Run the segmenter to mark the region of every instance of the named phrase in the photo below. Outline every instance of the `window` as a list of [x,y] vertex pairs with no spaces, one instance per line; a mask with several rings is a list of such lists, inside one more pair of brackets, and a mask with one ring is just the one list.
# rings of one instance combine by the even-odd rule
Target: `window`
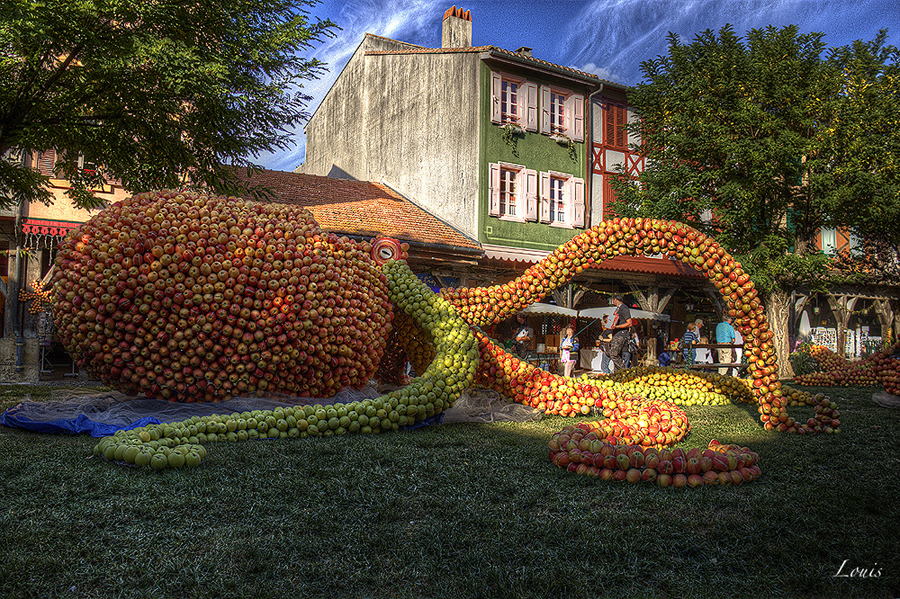
[[512,220],[521,222],[537,220],[537,191],[538,183],[537,172],[519,165],[514,165],[503,163],[489,164],[489,215],[505,220]]
[[516,182],[518,171],[507,168],[501,168],[500,173],[500,201],[499,216],[516,217],[517,193]]
[[561,177],[555,176],[550,176],[550,183],[549,198],[550,206],[549,208],[550,212],[549,219],[551,224],[566,224],[566,201],[564,189],[566,180]]
[[491,116],[492,122],[499,125],[511,122],[517,123],[528,131],[538,131],[538,88],[536,84],[519,77],[492,71],[491,76],[491,93],[492,97]]
[[549,135],[564,135],[574,141],[584,142],[584,95],[575,94],[570,91],[550,86],[542,86],[541,91],[541,133]]
[[519,83],[507,80],[501,80],[501,120],[504,122],[513,122],[518,123],[520,119],[518,108]]
[[550,91],[550,134],[559,133],[565,134],[567,130],[565,123],[566,112],[565,105],[566,98],[562,94]]
[[584,226],[585,198],[585,191],[584,180],[568,174],[552,172],[540,172],[541,186],[540,221],[552,226],[570,228]]

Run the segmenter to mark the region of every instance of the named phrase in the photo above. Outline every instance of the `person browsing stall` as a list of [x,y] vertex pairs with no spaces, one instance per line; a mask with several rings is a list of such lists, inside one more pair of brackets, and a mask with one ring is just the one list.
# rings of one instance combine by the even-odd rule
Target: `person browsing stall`
[[610,322],[609,328],[613,333],[611,341],[609,343],[609,349],[608,353],[611,360],[615,366],[615,370],[621,370],[625,368],[623,357],[623,349],[625,345],[631,337],[631,314],[630,309],[627,305],[623,303],[623,295],[617,294],[612,297],[612,302],[616,309]]
[[521,359],[525,359],[530,348],[531,342],[534,336],[533,328],[528,325],[523,314],[516,315],[517,325],[515,339],[515,354]]
[[[724,320],[718,324],[715,329],[716,344],[727,344],[731,345],[735,344],[735,330],[733,326],[734,318],[730,316],[726,316]],[[718,362],[725,364],[734,362],[734,348],[718,348]],[[730,375],[732,371],[732,367],[720,367],[718,370],[719,374],[726,375]]]
[[567,377],[571,377],[573,373],[576,362],[576,358],[579,347],[573,326],[570,326],[565,329],[565,334],[560,343],[560,363],[563,368],[563,375]]

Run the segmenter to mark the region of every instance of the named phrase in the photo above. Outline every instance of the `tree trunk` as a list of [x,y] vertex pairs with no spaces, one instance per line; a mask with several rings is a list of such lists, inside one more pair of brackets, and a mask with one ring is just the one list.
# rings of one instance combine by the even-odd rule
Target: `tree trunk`
[[777,289],[770,294],[766,301],[766,312],[769,328],[774,334],[774,342],[779,371],[778,375],[781,379],[794,377],[794,373],[789,359],[789,355],[791,350],[790,343],[789,319],[792,302],[791,292],[781,289]]

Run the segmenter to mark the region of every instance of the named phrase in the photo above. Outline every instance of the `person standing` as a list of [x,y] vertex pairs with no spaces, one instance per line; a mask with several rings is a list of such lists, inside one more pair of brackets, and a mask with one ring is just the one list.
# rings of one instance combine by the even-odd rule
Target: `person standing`
[[[716,344],[735,344],[735,330],[733,327],[734,318],[730,316],[726,316],[724,320],[717,325],[715,331]],[[718,363],[734,363],[734,348],[718,348]],[[731,375],[732,371],[732,367],[719,367],[718,372],[722,375]]]
[[525,359],[530,349],[530,345],[534,335],[533,328],[528,325],[524,314],[516,314],[517,326],[515,338],[515,354],[521,359]]
[[699,341],[699,337],[696,332],[696,326],[694,322],[687,324],[687,330],[682,337],[681,341],[684,360],[686,365],[689,366],[695,363],[696,355],[696,351],[692,346]]
[[623,360],[626,368],[630,368],[634,366],[637,361],[640,347],[640,340],[635,326],[630,329],[630,336],[623,349]]
[[570,326],[565,329],[565,334],[560,343],[560,363],[563,368],[563,375],[567,377],[571,377],[573,373],[576,361],[577,354],[579,347],[578,342],[574,335],[574,327]]
[[625,368],[622,352],[626,343],[631,337],[630,331],[631,327],[631,315],[630,308],[623,303],[623,297],[620,293],[613,296],[612,301],[616,308],[609,326],[613,333],[612,339],[609,343],[609,355],[612,362],[615,367],[613,371]]

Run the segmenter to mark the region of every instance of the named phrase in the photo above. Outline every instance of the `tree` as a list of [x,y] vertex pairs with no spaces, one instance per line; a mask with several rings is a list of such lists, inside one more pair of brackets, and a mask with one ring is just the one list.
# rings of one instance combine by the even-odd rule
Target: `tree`
[[865,241],[866,250],[861,257],[867,274],[877,279],[895,282],[900,280],[900,133],[900,52],[896,47],[884,45],[887,32],[882,32],[871,42],[856,41],[849,46],[836,49],[830,59],[843,70],[843,86],[840,93],[832,100],[831,123],[822,140],[822,167],[816,172],[813,185],[823,188],[827,211],[832,226],[845,227]]
[[[835,271],[833,260],[815,249],[815,236],[821,227],[860,221],[845,209],[843,219],[837,217],[835,206],[864,197],[870,200],[876,183],[864,177],[854,178],[854,186],[834,175],[846,144],[834,141],[834,128],[844,131],[848,124],[842,112],[850,96],[847,85],[848,58],[860,52],[831,51],[826,57],[822,33],[800,34],[795,26],[751,30],[743,41],[726,25],[717,34],[709,29],[697,36],[692,44],[684,46],[676,35],[670,33],[668,54],[641,63],[645,80],[628,97],[642,118],[632,129],[643,141],[636,149],[647,158],[648,168],[634,181],[621,177],[614,184],[618,197],[614,210],[625,216],[646,216],[681,220],[713,236],[740,260],[764,298],[775,339],[782,375],[790,375],[788,327],[792,291],[801,286],[821,290],[837,282],[852,282],[862,276],[856,271]],[[868,202],[873,214],[879,202]],[[896,144],[896,126],[890,136]],[[864,112],[862,101],[857,100],[859,110]]]
[[[333,22],[318,20],[311,24],[306,8],[318,0],[194,0],[190,2],[163,0],[4,0],[0,7],[0,157],[0,206],[9,207],[19,202],[50,201],[47,177],[24,165],[17,157],[56,148],[61,155],[54,174],[71,182],[70,196],[78,206],[93,207],[97,201],[89,191],[107,179],[116,180],[129,191],[186,186],[206,186],[224,194],[241,190],[239,180],[228,166],[253,167],[252,158],[262,152],[289,147],[292,127],[309,118],[304,108],[310,98],[301,92],[303,81],[316,78],[324,67],[318,60],[303,58],[300,54],[332,33]],[[79,163],[97,164],[97,170],[80,168]]]

